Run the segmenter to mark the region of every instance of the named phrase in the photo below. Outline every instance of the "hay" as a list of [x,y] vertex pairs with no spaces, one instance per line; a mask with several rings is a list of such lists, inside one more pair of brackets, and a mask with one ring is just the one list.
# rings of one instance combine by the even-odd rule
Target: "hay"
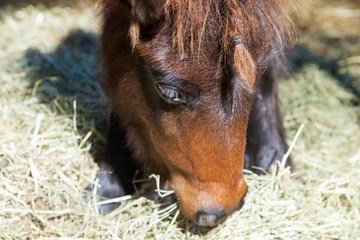
[[[294,78],[281,83],[282,106],[290,144],[302,123],[304,128],[293,148],[292,155],[297,170],[292,173],[280,163],[274,171],[279,173],[260,176],[250,173],[246,175],[249,191],[244,207],[236,212],[217,228],[210,230],[204,237],[201,233],[193,233],[194,226],[180,215],[176,205],[165,206],[160,202],[156,202],[143,197],[127,197],[116,200],[123,202],[112,214],[104,215],[98,212],[98,204],[95,199],[84,201],[84,189],[89,183],[93,183],[98,169],[93,160],[102,152],[106,125],[106,102],[95,79],[97,35],[98,24],[88,7],[82,5],[78,8],[60,8],[28,7],[14,10],[7,8],[1,10],[0,23],[0,121],[0,239],[7,239],[71,238],[94,239],[358,239],[360,235],[360,136],[359,125],[360,117],[359,100],[353,94],[339,86],[336,79],[316,64],[306,64],[296,70]],[[354,58],[347,56],[345,64],[357,64]]]

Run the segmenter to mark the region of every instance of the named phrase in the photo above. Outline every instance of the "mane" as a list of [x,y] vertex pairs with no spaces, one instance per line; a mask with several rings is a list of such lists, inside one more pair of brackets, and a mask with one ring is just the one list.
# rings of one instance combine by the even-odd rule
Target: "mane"
[[164,0],[164,7],[167,24],[171,24],[172,32],[173,45],[179,49],[180,53],[184,53],[185,44],[188,40],[192,52],[201,50],[202,44],[208,36],[215,35],[221,36],[221,45],[224,53],[228,53],[232,49],[233,43],[233,37],[237,35],[241,36],[243,43],[255,57],[260,55],[263,51],[276,45],[277,50],[281,50],[285,46],[292,41],[292,28],[293,24],[290,17],[292,8],[295,4],[291,1],[281,0],[225,0],[221,1],[217,0]]
[[230,54],[233,48],[233,37],[237,35],[241,36],[242,41],[251,54],[255,59],[259,58],[267,50],[272,49],[281,52],[284,46],[292,41],[293,31],[293,23],[291,19],[291,14],[297,9],[296,4],[298,0],[150,0],[146,1],[134,0],[94,0],[102,5],[105,11],[117,4],[120,1],[128,5],[130,9],[130,24],[129,35],[134,48],[140,38],[140,29],[142,25],[150,24],[155,21],[162,24],[162,29],[171,32],[173,47],[178,48],[180,55],[184,55],[185,52],[189,52],[189,47],[191,53],[200,52],[204,43],[210,37],[217,39],[223,54]]

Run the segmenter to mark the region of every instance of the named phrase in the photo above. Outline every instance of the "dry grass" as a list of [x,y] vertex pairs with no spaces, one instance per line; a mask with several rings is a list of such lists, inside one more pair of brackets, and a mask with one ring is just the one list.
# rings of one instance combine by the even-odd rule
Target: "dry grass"
[[[338,84],[337,80],[316,62],[303,64],[297,68],[293,78],[281,84],[282,104],[290,143],[302,123],[304,128],[291,153],[296,165],[296,171],[292,173],[280,166],[278,174],[258,176],[252,174],[246,175],[249,191],[244,208],[230,216],[225,223],[209,232],[205,236],[188,231],[194,227],[179,214],[175,205],[163,209],[160,204],[145,198],[123,199],[121,207],[107,216],[97,212],[98,203],[93,200],[88,202],[83,200],[84,188],[95,179],[97,168],[93,157],[101,154],[106,126],[106,106],[100,89],[95,79],[97,35],[98,23],[87,6],[79,4],[78,8],[46,8],[42,6],[15,9],[2,9],[0,15],[0,185],[0,238],[5,239],[72,238],[95,239],[360,239],[360,116],[359,99]],[[346,38],[336,43],[334,48],[321,46],[321,41],[327,41],[327,27],[319,28],[320,35],[311,46],[309,36],[314,33],[305,28],[304,42],[312,52],[322,55],[334,52],[331,60],[336,59],[344,71],[349,71],[355,80],[359,81],[357,59],[359,52],[348,50],[360,45],[359,34],[348,46]],[[324,21],[330,21],[325,14],[328,10],[324,9]],[[346,1],[341,1],[346,9]]]

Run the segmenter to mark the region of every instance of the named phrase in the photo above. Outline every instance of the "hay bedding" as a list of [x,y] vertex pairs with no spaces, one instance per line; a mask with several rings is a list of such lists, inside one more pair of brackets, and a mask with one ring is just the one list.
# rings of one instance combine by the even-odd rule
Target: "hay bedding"
[[243,209],[233,214],[220,226],[208,232],[206,236],[192,233],[193,226],[182,217],[175,205],[160,208],[160,204],[145,198],[123,198],[121,207],[109,215],[98,213],[96,200],[83,201],[84,188],[93,181],[98,169],[93,158],[100,154],[104,141],[104,126],[106,121],[105,102],[94,75],[98,25],[89,8],[80,4],[79,8],[56,8],[48,9],[42,6],[17,9],[3,8],[0,14],[0,167],[0,239],[66,239],[70,238],[89,239],[360,239],[360,135],[359,124],[360,108],[353,103],[360,102],[352,94],[338,85],[331,76],[321,70],[315,65],[307,65],[297,72],[293,79],[281,84],[284,117],[290,144],[302,123],[304,128],[292,151],[292,156],[296,165],[296,171],[292,173],[278,164],[278,174],[259,176],[249,173],[246,177],[250,190]]

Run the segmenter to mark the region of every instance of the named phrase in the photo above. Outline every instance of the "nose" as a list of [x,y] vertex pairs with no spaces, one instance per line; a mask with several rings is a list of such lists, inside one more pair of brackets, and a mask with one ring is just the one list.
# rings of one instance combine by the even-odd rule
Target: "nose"
[[197,212],[196,215],[196,224],[200,226],[204,226],[213,227],[218,225],[225,216],[223,209],[219,208],[217,209],[203,209]]
[[173,176],[171,188],[172,187],[178,197],[181,211],[189,220],[193,221],[196,225],[201,226],[214,227],[221,223],[225,218],[227,216],[240,208],[243,204],[242,198],[244,197],[247,191],[247,186],[243,176],[239,181],[227,182],[219,181],[215,182],[211,181],[200,181],[196,179],[186,179],[180,174]]
[[[214,227],[216,226],[225,219],[225,218],[228,214],[225,213],[222,207],[217,207],[219,208],[209,209],[203,209],[201,210],[196,213],[196,218],[195,223],[200,226]],[[247,193],[247,191],[246,190],[245,194],[240,201],[237,207],[234,211],[242,208],[244,204],[244,199]]]

